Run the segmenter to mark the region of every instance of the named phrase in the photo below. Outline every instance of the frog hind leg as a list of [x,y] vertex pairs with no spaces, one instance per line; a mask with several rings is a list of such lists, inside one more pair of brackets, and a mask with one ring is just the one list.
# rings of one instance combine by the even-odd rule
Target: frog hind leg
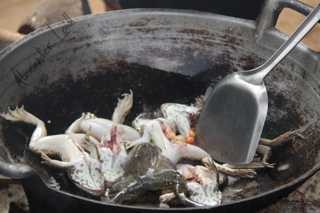
[[29,146],[31,147],[41,138],[47,136],[47,131],[44,122],[38,118],[34,115],[25,110],[23,106],[19,108],[18,107],[13,110],[10,109],[9,108],[7,113],[1,113],[0,116],[7,120],[15,122],[22,122],[30,124],[37,126],[36,127],[31,137],[30,143]]

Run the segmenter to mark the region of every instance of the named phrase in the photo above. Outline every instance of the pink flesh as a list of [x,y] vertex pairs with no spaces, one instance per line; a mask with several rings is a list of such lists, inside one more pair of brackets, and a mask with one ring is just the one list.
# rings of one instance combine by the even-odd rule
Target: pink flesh
[[117,126],[113,126],[111,129],[110,140],[105,139],[104,141],[103,139],[103,145],[101,146],[108,148],[115,154],[119,153],[121,151],[120,148],[120,143],[118,135]]

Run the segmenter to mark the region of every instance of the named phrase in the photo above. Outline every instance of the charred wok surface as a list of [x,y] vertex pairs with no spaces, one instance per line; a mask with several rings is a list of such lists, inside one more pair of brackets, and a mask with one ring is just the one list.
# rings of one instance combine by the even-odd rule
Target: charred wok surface
[[[122,92],[131,89],[135,91],[134,108],[128,119],[130,122],[138,113],[153,111],[164,102],[191,103],[199,94],[203,94],[209,83],[214,82],[216,78],[221,76],[211,75],[207,78],[197,76],[193,77],[180,74],[166,72],[135,64],[128,64],[121,61],[105,67],[101,63],[98,68],[107,70],[103,73],[99,72],[74,81],[73,76],[67,76],[63,79],[53,84],[48,88],[40,88],[33,93],[21,100],[20,104],[34,111],[47,122],[48,134],[55,134],[64,130],[70,122],[77,118],[82,112],[90,111],[102,117],[110,117],[118,97]],[[226,199],[232,200],[249,197],[284,184],[292,180],[310,168],[314,163],[317,151],[311,147],[318,147],[316,137],[314,133],[316,126],[309,129],[305,135],[305,140],[315,146],[304,146],[299,139],[285,146],[277,147],[270,160],[287,169],[282,170],[277,168],[260,172],[254,182],[245,180],[233,185],[234,189],[242,188],[241,193],[236,193]],[[267,122],[262,136],[271,138],[284,132],[298,127],[306,123],[303,116],[298,110],[299,106],[288,97],[271,89],[269,94],[270,104],[270,111],[276,114],[277,111],[286,110],[287,114],[279,119],[273,120],[272,113]],[[21,123],[18,127],[5,121],[2,129],[6,144],[11,151],[19,156],[23,155],[25,148],[24,144],[28,143],[32,129]],[[63,172],[47,168],[49,175],[54,177],[60,184],[60,189],[74,193],[76,190]],[[218,66],[207,72],[211,73],[220,68]],[[10,143],[10,141],[17,141],[17,143]]]

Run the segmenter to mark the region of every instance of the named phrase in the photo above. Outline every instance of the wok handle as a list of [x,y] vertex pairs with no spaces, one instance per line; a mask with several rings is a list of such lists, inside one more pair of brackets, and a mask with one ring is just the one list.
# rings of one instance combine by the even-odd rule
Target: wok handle
[[[2,140],[0,140],[0,176],[5,176],[3,177],[7,178],[16,179],[21,179],[26,178],[33,174],[33,169],[29,166],[25,164],[21,163],[14,163],[13,159],[12,159],[10,154],[8,150],[5,146]],[[2,178],[0,177],[0,178],[1,180]]]
[[[4,160],[0,155],[0,175],[13,179],[21,179],[26,178],[33,174],[33,169],[29,166],[24,164],[18,163],[9,163],[8,160]],[[9,44],[21,39],[23,36],[21,34],[5,30],[6,29],[0,29],[0,50],[4,48],[9,45]],[[0,154],[8,154],[4,147],[0,146]],[[0,54],[1,56],[1,51]]]
[[18,163],[10,163],[3,161],[0,160],[0,175],[13,179],[23,179],[28,177],[34,174],[33,169],[29,166],[24,164]]
[[[289,8],[298,12],[306,16],[311,13],[312,9],[314,8],[298,0],[266,0],[261,12],[257,20],[256,29],[256,37],[257,43],[269,29],[274,29],[281,11],[285,8]],[[320,59],[320,52],[310,49],[308,49],[312,52]]]
[[300,1],[296,0],[266,0],[261,12],[257,20],[256,33],[256,38],[259,40],[268,29],[270,29],[274,28],[277,22],[279,16],[281,12],[284,8],[289,8],[301,13],[306,16],[314,9],[308,5],[307,5]]

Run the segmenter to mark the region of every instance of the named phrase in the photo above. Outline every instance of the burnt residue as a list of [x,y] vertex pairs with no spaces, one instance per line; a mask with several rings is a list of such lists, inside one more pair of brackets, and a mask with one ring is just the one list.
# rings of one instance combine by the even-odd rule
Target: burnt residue
[[187,28],[183,28],[185,29],[177,30],[177,32],[188,35],[188,34],[193,35],[195,35],[200,36],[198,35],[206,36],[210,36],[211,34],[208,30],[202,29]]
[[224,31],[224,35],[222,37],[224,41],[225,45],[233,50],[237,50],[237,47],[241,46],[241,44],[243,41],[242,37],[244,36],[242,36],[236,37],[234,32],[232,28],[228,28]]
[[151,17],[144,17],[146,18],[142,18],[130,23],[129,26],[132,27],[143,27],[147,25],[153,20],[155,19]]
[[201,72],[200,72],[193,77],[195,79],[198,81],[206,81],[214,85],[219,82],[222,78],[231,73],[237,71],[237,70],[233,63],[232,64],[232,59],[230,53],[228,52],[223,52],[217,56],[213,59],[210,65],[210,68]]
[[258,58],[251,55],[245,55],[247,56],[243,56],[239,58],[239,64],[240,64],[242,69],[245,70],[250,70],[254,68],[258,67],[259,63],[260,60]]
[[[161,29],[157,28],[152,28],[148,27],[150,28],[138,27],[140,28],[134,28],[134,31],[147,34],[152,34],[159,31]],[[131,29],[126,29],[126,32],[129,33],[127,34],[132,33],[133,29],[129,28]]]

